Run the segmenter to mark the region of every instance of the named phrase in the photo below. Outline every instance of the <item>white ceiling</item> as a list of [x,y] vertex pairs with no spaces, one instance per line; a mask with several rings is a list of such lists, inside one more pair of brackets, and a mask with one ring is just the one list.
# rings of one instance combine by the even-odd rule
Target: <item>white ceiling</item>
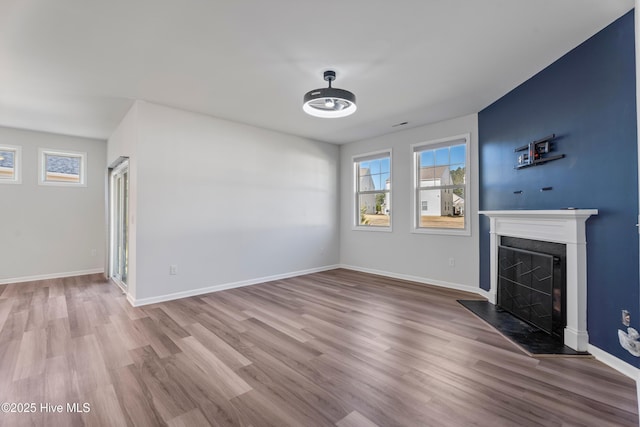
[[[390,126],[408,120],[408,128],[479,111],[633,8],[634,0],[321,0],[0,0],[0,125],[107,139],[136,98],[323,141],[343,143],[396,131]],[[339,119],[319,119],[305,115],[301,108],[303,93],[326,85],[321,76],[325,69],[337,70],[336,86],[356,93],[359,109],[353,116]]]

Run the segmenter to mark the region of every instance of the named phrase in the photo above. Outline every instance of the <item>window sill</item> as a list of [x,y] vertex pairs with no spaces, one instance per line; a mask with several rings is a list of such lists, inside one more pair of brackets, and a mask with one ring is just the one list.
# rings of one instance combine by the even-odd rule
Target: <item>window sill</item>
[[385,232],[392,232],[392,228],[391,226],[387,227],[379,226],[354,226],[353,225],[352,230],[357,231],[364,231]]
[[88,187],[86,183],[74,183],[54,182],[46,182],[40,181],[37,185],[46,186],[69,187],[78,187],[80,188],[84,187]]
[[465,236],[471,236],[471,230],[467,228],[465,229],[455,229],[435,228],[429,229],[431,228],[412,228],[411,231],[412,234],[435,235]]

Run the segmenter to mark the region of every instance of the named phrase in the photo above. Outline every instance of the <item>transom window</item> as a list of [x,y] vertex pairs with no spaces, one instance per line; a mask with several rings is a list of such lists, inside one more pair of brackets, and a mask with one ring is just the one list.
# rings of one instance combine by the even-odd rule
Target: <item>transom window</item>
[[390,230],[391,226],[391,150],[384,151],[360,156],[353,157],[355,184],[355,224],[357,228],[361,228]]
[[15,146],[2,145],[0,148],[0,183],[5,183],[16,184],[21,183],[21,172],[20,168],[21,156],[21,147]]
[[40,178],[40,184],[45,185],[80,186],[86,186],[86,153],[40,149],[40,158],[39,162]]
[[413,145],[414,165],[414,223],[413,230],[417,232],[425,232],[468,233],[468,226],[466,215],[466,209],[468,205],[468,193],[467,189],[468,179],[468,146],[469,135],[451,138]]

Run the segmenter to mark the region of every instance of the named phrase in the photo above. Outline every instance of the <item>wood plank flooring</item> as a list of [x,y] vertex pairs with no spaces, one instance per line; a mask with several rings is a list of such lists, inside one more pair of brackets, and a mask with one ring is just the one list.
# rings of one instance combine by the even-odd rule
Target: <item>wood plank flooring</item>
[[[0,413],[0,425],[5,426],[309,426],[599,426],[638,426],[635,382],[593,359],[537,359],[528,357],[455,301],[474,297],[465,293],[341,269],[132,309],[118,288],[96,275],[0,286],[0,401],[20,405],[36,403],[34,413]],[[62,413],[44,411],[40,404],[63,405]],[[67,411],[67,404],[77,404],[76,409],[89,411]]]

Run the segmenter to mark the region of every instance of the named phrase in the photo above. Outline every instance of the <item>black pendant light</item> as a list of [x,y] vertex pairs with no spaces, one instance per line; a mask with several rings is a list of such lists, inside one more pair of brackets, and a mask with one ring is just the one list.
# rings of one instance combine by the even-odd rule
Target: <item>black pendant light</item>
[[357,108],[355,95],[349,91],[332,87],[332,82],[336,77],[335,71],[330,70],[324,72],[324,80],[329,82],[328,88],[323,88],[317,89],[307,92],[304,96],[303,110],[308,114],[316,117],[327,118],[334,118],[345,117],[354,113]]

